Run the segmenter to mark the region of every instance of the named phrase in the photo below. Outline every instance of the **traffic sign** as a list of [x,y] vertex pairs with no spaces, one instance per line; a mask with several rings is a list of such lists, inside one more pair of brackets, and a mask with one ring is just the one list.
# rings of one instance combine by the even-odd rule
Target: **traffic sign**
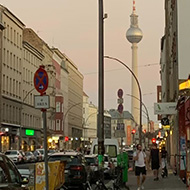
[[48,95],[42,95],[44,96],[36,95],[34,97],[34,105],[35,103],[34,107],[37,109],[48,109],[50,106],[50,99]]
[[118,97],[121,98],[122,98],[123,94],[123,90],[121,89],[119,89],[118,92]]
[[34,85],[37,91],[42,94],[43,93],[47,90],[48,86],[48,75],[46,71],[44,70],[44,66],[40,66],[40,68],[35,72],[34,77]]
[[124,105],[120,104],[118,106],[118,112],[121,114],[123,111],[123,106]]

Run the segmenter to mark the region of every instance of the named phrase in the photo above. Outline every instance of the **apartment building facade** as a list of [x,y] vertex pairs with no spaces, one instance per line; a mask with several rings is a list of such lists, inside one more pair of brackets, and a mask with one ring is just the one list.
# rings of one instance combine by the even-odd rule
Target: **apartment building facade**
[[83,78],[84,78],[80,71],[78,69],[77,65],[68,57],[64,54],[65,59],[65,63],[68,67],[68,107],[64,115],[65,118],[68,117],[68,136],[72,138],[71,139],[72,148],[76,149],[78,147],[82,144],[81,139],[83,134],[82,125],[82,121],[83,99]]
[[[179,91],[179,83],[186,81],[189,77],[190,72],[189,67],[189,63],[190,59],[189,54],[190,40],[189,38],[190,28],[188,23],[190,14],[189,9],[190,5],[190,1],[186,0],[182,1],[172,0],[165,0],[165,33],[161,41],[161,61],[160,59],[161,70],[162,98],[162,102],[176,102],[178,111],[176,115],[168,115],[170,122],[170,130],[167,137],[167,147],[169,154],[176,155],[184,155],[187,159],[188,157],[186,154],[188,152],[186,148],[184,150],[184,145],[188,148],[190,140],[190,134],[189,125],[187,121],[188,115],[188,109],[189,105],[188,101],[185,100],[189,98],[188,91]],[[182,178],[186,175],[186,169],[184,166],[184,161],[182,157],[171,156],[171,164],[175,165],[176,161],[178,164],[177,169],[179,173]],[[190,164],[190,156],[189,154],[189,160],[185,161]],[[190,175],[190,168],[188,168],[189,172]]]
[[55,146],[49,148],[56,148],[59,144],[59,136],[67,136],[73,140],[68,142],[68,147],[73,148],[80,146],[82,134],[82,120],[83,86],[83,76],[80,72],[75,64],[64,54],[55,48],[50,48],[47,43],[42,40],[31,28],[26,28],[24,24],[4,6],[0,5],[0,44],[1,48],[0,55],[0,124],[0,151],[5,151],[9,149],[16,149],[33,150],[43,146],[44,139],[43,138],[42,116],[41,111],[34,108],[34,95],[39,95],[39,93],[35,90],[33,82],[34,74],[40,65],[44,65],[48,74],[49,82],[48,88],[46,94],[50,96],[50,109],[47,110],[47,117],[48,139],[53,140]]
[[23,45],[22,47],[23,36],[22,32],[25,26],[22,22],[5,7],[0,4],[0,14],[1,22],[5,28],[1,34],[1,59],[0,57],[1,73],[0,79],[1,81],[1,98],[0,103],[1,101],[0,115],[1,113],[0,129],[2,134],[1,137],[1,150],[4,151],[11,148],[19,148],[19,129],[21,125],[20,120],[21,107],[22,93],[22,85],[21,87],[22,79],[22,57]]
[[55,67],[53,63],[53,52],[49,46],[30,28],[25,28],[23,31],[23,35],[24,41],[28,42],[30,44],[40,52],[44,57],[43,62],[42,60],[42,65],[44,65],[47,72],[49,81],[48,88],[46,92],[47,96],[48,94],[50,98],[50,107],[47,111],[47,121],[48,137],[51,137],[53,131],[55,131],[55,93],[56,95],[55,88],[55,82],[56,72]]

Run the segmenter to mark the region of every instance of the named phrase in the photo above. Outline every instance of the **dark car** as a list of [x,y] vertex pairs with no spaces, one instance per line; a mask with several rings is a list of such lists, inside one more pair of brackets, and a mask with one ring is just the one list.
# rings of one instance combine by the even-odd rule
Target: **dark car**
[[98,168],[98,159],[97,155],[85,155],[85,158],[87,167],[88,179],[90,183],[95,183],[98,179],[99,178],[98,173],[99,175]]
[[23,186],[28,183],[28,178],[22,177],[14,163],[5,155],[0,153],[0,190],[28,190],[28,188]]
[[83,189],[83,184],[86,182],[87,178],[86,163],[83,155],[79,153],[75,152],[58,152],[60,153],[55,153],[51,155],[50,154],[49,161],[66,161],[65,172],[65,186],[72,189],[76,188]]

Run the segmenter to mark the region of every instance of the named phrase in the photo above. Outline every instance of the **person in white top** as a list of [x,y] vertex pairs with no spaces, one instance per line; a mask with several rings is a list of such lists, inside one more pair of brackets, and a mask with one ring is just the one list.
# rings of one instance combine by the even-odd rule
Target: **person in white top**
[[[137,144],[136,148],[138,149],[134,152],[133,157],[134,162],[135,160],[135,174],[137,177],[137,183],[138,187],[137,190],[144,189],[144,186],[143,185],[145,181],[146,177],[146,169],[145,165],[146,161],[146,156],[145,152],[142,151],[142,148],[140,144]],[[140,176],[142,173],[142,179],[140,183]]]

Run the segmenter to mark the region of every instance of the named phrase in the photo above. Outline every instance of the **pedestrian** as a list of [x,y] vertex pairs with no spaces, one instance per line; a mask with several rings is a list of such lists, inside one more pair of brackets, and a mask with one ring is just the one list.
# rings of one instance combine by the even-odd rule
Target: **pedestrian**
[[158,181],[159,179],[158,174],[159,176],[160,161],[159,149],[157,148],[157,144],[155,143],[153,143],[152,148],[150,153],[149,162],[149,164],[151,160],[151,167],[153,171],[154,177],[154,181]]
[[168,176],[167,165],[167,152],[164,146],[163,146],[161,150],[161,159],[162,173],[162,177],[166,177],[165,176],[167,177]]
[[[137,144],[136,149],[138,149],[134,152],[133,157],[134,162],[135,160],[135,174],[137,177],[137,186],[138,186],[137,190],[144,189],[144,186],[143,185],[145,181],[146,177],[146,169],[145,165],[146,161],[146,155],[144,151],[142,151],[142,148],[140,144]],[[142,178],[140,181],[140,176],[142,173]]]

